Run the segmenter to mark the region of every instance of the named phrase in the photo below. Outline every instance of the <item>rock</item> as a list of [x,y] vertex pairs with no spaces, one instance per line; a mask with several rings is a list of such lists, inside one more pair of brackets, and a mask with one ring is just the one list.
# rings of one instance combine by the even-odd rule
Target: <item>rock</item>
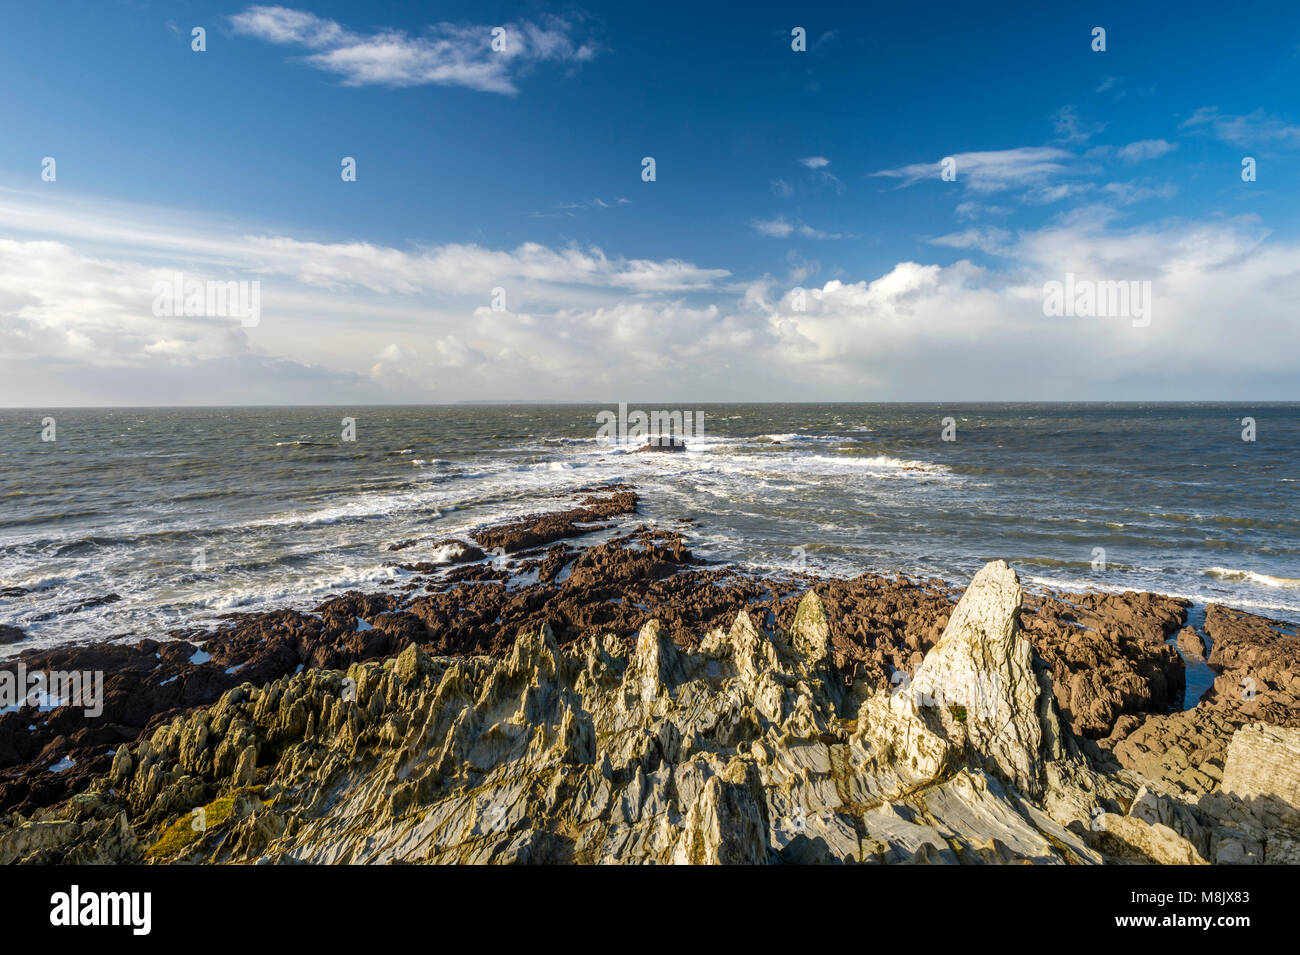
[[1182,703],[1185,684],[1184,660],[1165,641],[1186,620],[1187,601],[1147,594],[1128,592],[1120,594],[1069,594],[1033,597],[1022,615],[1022,624],[1036,651],[1051,668],[1052,679],[1061,713],[1075,734],[1094,739],[1104,739],[1125,716],[1167,712]]
[[502,525],[496,525],[482,530],[473,535],[475,542],[483,548],[511,553],[546,544],[565,538],[580,536],[609,527],[596,522],[636,512],[637,495],[630,491],[616,491],[602,496],[590,496],[582,501],[582,506],[565,511],[533,515]]
[[232,775],[232,784],[236,787],[245,787],[253,785],[256,781],[256,771],[257,749],[255,745],[249,745],[241,752]]
[[0,644],[11,644],[26,639],[26,633],[18,627],[8,625],[0,624]]
[[1202,662],[1205,658],[1205,644],[1204,639],[1194,627],[1184,627],[1177,633],[1176,644],[1187,658]]
[[[969,698],[965,716],[883,692],[862,704],[856,728],[839,713],[843,682],[830,660],[831,628],[820,595],[807,592],[794,609],[792,630],[766,630],[744,610],[690,647],[678,647],[656,620],[643,625],[634,647],[607,636],[561,648],[550,626],[525,630],[503,659],[429,657],[413,645],[388,662],[355,663],[346,671],[310,670],[226,692],[215,705],[178,718],[114,758],[112,787],[100,779],[94,813],[35,842],[0,827],[15,859],[60,861],[119,848],[122,862],[138,850],[116,836],[120,811],[155,861],[764,863],[785,861],[1098,862],[1103,858],[1070,829],[1080,813],[1058,818],[1034,797],[1049,784],[1059,789],[1057,805],[1089,805],[1098,793],[1124,794],[1123,785],[1096,777],[1060,739],[1048,684],[1015,621],[1021,593],[1014,572],[999,562],[978,573],[916,677],[928,693],[972,681],[985,695]],[[202,808],[207,827],[197,832],[186,822],[194,808]]]
[[1212,604],[1207,607],[1205,629],[1212,647],[1208,660],[1210,666],[1220,672],[1213,686],[1203,697],[1201,703],[1225,713],[1238,722],[1261,722],[1284,727],[1300,727],[1300,627]]
[[454,538],[446,538],[436,541],[432,546],[433,552],[438,555],[442,561],[453,564],[469,563],[482,560],[487,556],[482,549],[470,543]]
[[1254,724],[1240,729],[1234,734],[1228,748],[1221,789],[1242,799],[1278,800],[1300,810],[1300,730]]
[[[1019,631],[1021,589],[1017,576],[1005,562],[995,560],[978,572],[953,612],[941,639],[924,659],[905,694],[910,723],[903,734],[916,742],[920,764],[937,770],[945,763],[935,745],[919,745],[926,731],[942,739],[955,749],[969,749],[984,767],[1030,796],[1042,797],[1044,785],[1042,764],[1063,755],[1060,726],[1048,682],[1034,666],[1030,644]],[[897,728],[884,731],[887,738],[897,738]],[[894,698],[889,697],[889,710],[895,711]]]
[[1192,843],[1167,826],[1160,823],[1151,824],[1139,818],[1106,813],[1098,817],[1094,841],[1102,848],[1118,858],[1142,864],[1177,865],[1207,865]]
[[669,436],[661,436],[649,440],[648,443],[635,449],[634,453],[657,452],[684,452],[687,448],[683,440]]
[[1107,741],[1120,765],[1160,784],[1163,789],[1194,801],[1214,788],[1221,777],[1229,741],[1238,724],[1221,712],[1209,707],[1199,706],[1194,709],[1171,714],[1147,716],[1140,726],[1119,740]]
[[[583,489],[577,507],[500,526],[489,534],[511,557],[429,566],[401,594],[349,592],[324,599],[312,613],[235,614],[215,630],[174,632],[171,640],[26,651],[0,666],[105,672],[104,719],[89,722],[68,706],[43,715],[34,731],[31,711],[0,713],[0,814],[0,849],[17,862],[138,861],[147,845],[149,861],[712,862],[1096,862],[1191,858],[1160,826],[1212,861],[1300,862],[1300,813],[1284,797],[1287,736],[1242,742],[1231,774],[1225,768],[1234,732],[1266,715],[1294,719],[1293,631],[1223,608],[1206,614],[1224,684],[1193,710],[1170,712],[1182,697],[1182,659],[1166,641],[1186,622],[1186,602],[1145,594],[1024,595],[1010,567],[990,563],[962,594],[936,582],[884,576],[757,578],[696,558],[681,533],[633,525],[581,549],[568,542],[635,512],[635,493],[616,487]],[[191,839],[187,813],[200,807],[224,821]],[[1091,828],[1101,816],[1128,820],[1103,840]],[[1247,678],[1257,681],[1261,703],[1245,699]]]

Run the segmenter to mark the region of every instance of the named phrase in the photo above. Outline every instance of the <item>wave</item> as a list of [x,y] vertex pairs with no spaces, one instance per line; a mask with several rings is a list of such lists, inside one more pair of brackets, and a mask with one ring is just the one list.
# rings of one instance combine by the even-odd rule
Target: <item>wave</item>
[[835,442],[857,442],[857,439],[840,435],[822,434],[772,433],[759,436],[753,440],[778,444],[798,442],[818,442],[822,443]]
[[1270,575],[1246,570],[1218,567],[1211,567],[1201,573],[1226,580],[1243,581],[1273,588],[1300,588],[1300,578],[1294,578]]
[[1105,584],[1093,579],[1066,579],[1028,575],[1024,575],[1022,579],[1040,587],[1059,592],[1085,592],[1090,590],[1111,593],[1121,593],[1129,591],[1146,591],[1169,597],[1188,600],[1195,604],[1218,603],[1227,606],[1252,612],[1264,611],[1272,613],[1280,613],[1293,617],[1300,613],[1300,603],[1259,600],[1237,595],[1227,596],[1171,589],[1134,582],[1123,584]]
[[886,455],[859,455],[848,453],[834,456],[818,455],[809,455],[804,459],[817,463],[848,464],[852,466],[873,469],[925,472],[930,473],[946,473],[950,470],[946,466],[921,460],[897,458]]
[[435,564],[449,564],[462,555],[467,549],[465,544],[458,542],[451,542],[434,548],[429,555],[428,562]]

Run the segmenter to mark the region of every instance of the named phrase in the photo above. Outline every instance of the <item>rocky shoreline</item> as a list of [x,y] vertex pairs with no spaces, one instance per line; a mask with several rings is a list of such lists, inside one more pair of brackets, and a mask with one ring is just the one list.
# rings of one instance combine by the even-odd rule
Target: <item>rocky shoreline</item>
[[[880,576],[757,578],[694,556],[685,533],[641,526],[632,487],[589,488],[561,509],[483,528],[464,541],[416,540],[395,545],[412,575],[401,594],[346,592],[313,609],[233,615],[217,630],[172,632],[167,639],[25,651],[0,670],[104,672],[103,714],[91,720],[70,705],[43,712],[29,706],[0,714],[0,862],[265,861],[1013,861],[1300,862],[1295,755],[1300,724],[1300,633],[1291,625],[1211,604],[1201,630],[1189,625],[1187,601],[1145,593],[1024,595],[1011,569],[991,563],[963,593],[934,582]],[[1194,708],[1184,710],[1185,664],[1207,650],[1215,684]]]

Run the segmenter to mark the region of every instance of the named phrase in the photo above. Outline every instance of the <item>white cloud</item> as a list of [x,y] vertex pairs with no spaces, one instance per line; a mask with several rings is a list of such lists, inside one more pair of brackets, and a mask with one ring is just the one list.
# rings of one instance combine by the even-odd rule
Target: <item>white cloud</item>
[[[966,183],[973,191],[994,192],[1040,184],[1049,179],[1065,177],[1069,172],[1069,164],[1076,156],[1062,148],[1042,146],[1038,147],[1023,147],[1005,150],[957,153],[951,157],[955,162],[957,181]],[[875,172],[873,176],[899,179],[904,187],[925,180],[941,181],[942,159],[927,163],[921,163]]]
[[581,285],[634,292],[686,291],[710,288],[730,274],[726,270],[701,268],[685,261],[609,258],[600,248],[571,245],[560,250],[529,241],[512,250],[494,250],[470,244],[448,244],[415,253],[367,243],[329,243],[305,242],[281,236],[249,236],[244,239],[262,271],[288,276],[303,284],[330,289],[357,287],[381,294],[430,292],[443,294],[487,296],[490,289],[515,283],[535,294],[547,294],[547,286]]
[[775,238],[785,238],[796,235],[800,237],[814,239],[834,239],[851,238],[851,235],[842,233],[831,233],[800,223],[788,220],[784,216],[768,220],[755,219],[751,221],[750,226],[758,234]]
[[1247,149],[1254,149],[1274,147],[1289,149],[1300,147],[1300,126],[1259,109],[1248,115],[1222,114],[1217,107],[1203,107],[1196,110],[1190,118],[1180,124],[1180,128],[1204,131],[1229,144]]
[[1174,183],[1131,180],[1127,182],[1111,182],[1101,187],[1103,192],[1122,205],[1129,205],[1150,199],[1173,199],[1178,193],[1178,188]]
[[[1300,336],[1292,304],[1300,298],[1300,244],[1272,239],[1252,220],[1159,223],[1126,230],[1113,207],[1089,206],[1033,231],[970,229],[932,240],[938,247],[981,250],[992,264],[901,262],[876,274],[844,276],[808,289],[806,309],[795,309],[791,289],[806,284],[816,266],[795,260],[783,283],[766,275],[738,285],[728,272],[674,260],[629,258],[586,248],[557,249],[526,243],[508,251],[458,244],[413,252],[364,243],[316,243],[194,225],[180,232],[176,213],[148,217],[90,203],[59,205],[46,198],[26,203],[0,191],[0,217],[33,234],[0,242],[0,405],[399,401],[451,401],[469,398],[605,398],[633,392],[683,395],[683,400],[882,400],[1287,397],[1295,394]],[[261,277],[263,316],[255,329],[225,318],[161,318],[151,312],[151,282],[178,267],[199,278]],[[1044,317],[1042,285],[1067,273],[1094,280],[1151,280],[1154,297],[1151,326],[1137,329],[1124,319]],[[490,287],[507,287],[507,309],[490,309]],[[103,238],[116,228],[124,239],[106,253]],[[794,236],[802,224],[783,219]]]
[[1053,126],[1059,141],[1068,144],[1077,144],[1086,142],[1099,133],[1104,130],[1106,124],[1098,122],[1089,122],[1081,118],[1076,107],[1071,105],[1063,107],[1052,115]]
[[800,158],[798,162],[809,169],[821,169],[830,165],[830,160],[824,157],[819,156]]
[[1010,248],[1011,233],[1007,230],[995,228],[970,228],[958,233],[953,233],[931,239],[931,244],[952,248],[975,249],[994,254],[1005,254]]
[[778,238],[784,238],[790,236],[795,230],[795,225],[782,217],[769,220],[753,220],[750,225],[752,229],[761,235]]
[[596,44],[574,40],[575,23],[550,15],[540,24],[524,21],[504,25],[503,49],[493,49],[493,26],[440,23],[429,27],[423,35],[412,36],[400,30],[384,29],[369,35],[353,33],[335,21],[283,6],[253,6],[229,18],[235,32],[278,44],[304,47],[310,51],[304,61],[320,70],[338,75],[346,86],[376,85],[406,87],[430,84],[460,86],[481,91],[509,94],[517,93],[516,76],[535,62],[583,63],[597,54]]
[[1163,139],[1151,139],[1137,141],[1126,145],[1118,150],[1118,155],[1120,159],[1126,162],[1134,163],[1161,157],[1177,148],[1176,144],[1172,144]]
[[[1023,147],[1005,150],[957,153],[952,156],[957,182],[971,192],[989,196],[999,192],[1016,193],[1023,202],[1044,205],[1084,197],[1098,189],[1098,184],[1090,180],[1116,161],[1132,164],[1164,156],[1178,147],[1162,138],[1135,141],[1122,147],[1102,145],[1089,148],[1081,155],[1057,146]],[[943,159],[878,171],[870,175],[898,179],[902,188],[924,181],[941,182]],[[1169,198],[1177,192],[1173,187],[1115,183],[1101,187],[1110,197],[1123,204],[1154,198]],[[957,220],[970,220],[986,214],[1006,215],[1010,210],[1004,207],[964,199],[954,209]]]

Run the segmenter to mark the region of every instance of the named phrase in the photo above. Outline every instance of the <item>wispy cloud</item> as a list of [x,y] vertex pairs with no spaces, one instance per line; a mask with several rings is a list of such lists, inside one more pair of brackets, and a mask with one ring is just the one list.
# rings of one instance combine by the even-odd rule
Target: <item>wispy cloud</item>
[[1140,162],[1160,157],[1174,150],[1177,146],[1163,139],[1150,139],[1133,142],[1118,149],[1117,154],[1122,161],[1133,163]]
[[1066,144],[1077,144],[1086,142],[1105,129],[1106,123],[1090,122],[1083,119],[1075,106],[1069,105],[1062,108],[1052,115],[1053,126],[1058,142]]
[[622,197],[615,198],[607,201],[598,197],[594,197],[590,199],[559,203],[553,206],[548,212],[534,212],[530,214],[530,218],[544,218],[563,217],[576,218],[584,212],[591,210],[606,210],[629,204],[632,200]]
[[1300,147],[1300,126],[1283,118],[1267,113],[1262,108],[1246,115],[1234,115],[1221,113],[1217,107],[1203,107],[1196,110],[1190,118],[1180,124],[1180,128],[1206,132],[1226,143],[1246,149],[1268,148],[1272,147],[1288,149]]
[[594,42],[574,39],[578,23],[556,16],[546,16],[540,24],[526,21],[501,25],[505,32],[496,40],[500,49],[493,49],[493,26],[440,23],[428,27],[423,35],[414,36],[393,28],[367,34],[353,32],[335,21],[283,6],[252,6],[228,19],[235,32],[277,44],[300,47],[310,51],[303,61],[318,69],[340,76],[345,85],[404,87],[432,84],[467,87],[476,90],[510,95],[517,92],[516,78],[535,63],[546,61],[575,64],[589,61],[598,53]]
[[[1005,150],[958,153],[952,156],[959,181],[963,181],[972,189],[983,192],[993,192],[1038,185],[1052,178],[1059,178],[1067,174],[1069,162],[1076,158],[1072,153],[1057,147],[1044,146],[1040,147],[1023,147]],[[875,172],[871,176],[899,179],[904,187],[925,180],[939,180],[942,168],[942,159],[931,162],[914,164]]]
[[[828,157],[817,155],[797,159],[796,162],[807,171],[800,181],[815,187],[828,187],[841,194],[846,190],[844,184],[835,174],[830,171],[831,161]],[[782,197],[789,197],[795,190],[791,183],[779,179],[772,182],[773,193]]]
[[842,233],[829,233],[798,222],[789,220],[784,217],[778,217],[773,219],[766,220],[756,219],[751,221],[750,226],[757,233],[764,236],[776,238],[787,238],[793,236],[814,239],[832,239],[851,238],[851,235]]
[[1101,187],[1103,192],[1121,205],[1129,205],[1151,199],[1173,199],[1178,193],[1178,188],[1174,183],[1131,180],[1127,182],[1111,182]]
[[[1162,139],[1146,139],[1120,146],[1099,145],[1080,153],[1055,145],[1050,145],[991,151],[958,153],[946,158],[952,161],[957,183],[978,194],[1012,193],[1026,203],[1043,205],[1086,196],[1099,188],[1096,178],[1111,164],[1118,162],[1131,165],[1163,156],[1176,149],[1177,145]],[[870,175],[899,179],[901,188],[923,181],[940,181],[945,164],[943,159],[878,171]],[[1166,186],[1131,183],[1113,183],[1104,187],[1114,199],[1125,204],[1149,198],[1168,198],[1173,192]],[[983,214],[1006,215],[1009,208],[971,201],[968,197],[956,206],[955,213],[959,220],[976,218]]]
[[1011,247],[1012,234],[1005,229],[993,228],[970,228],[958,233],[952,233],[929,240],[932,244],[944,247],[963,249],[974,249],[996,255],[1005,255]]

